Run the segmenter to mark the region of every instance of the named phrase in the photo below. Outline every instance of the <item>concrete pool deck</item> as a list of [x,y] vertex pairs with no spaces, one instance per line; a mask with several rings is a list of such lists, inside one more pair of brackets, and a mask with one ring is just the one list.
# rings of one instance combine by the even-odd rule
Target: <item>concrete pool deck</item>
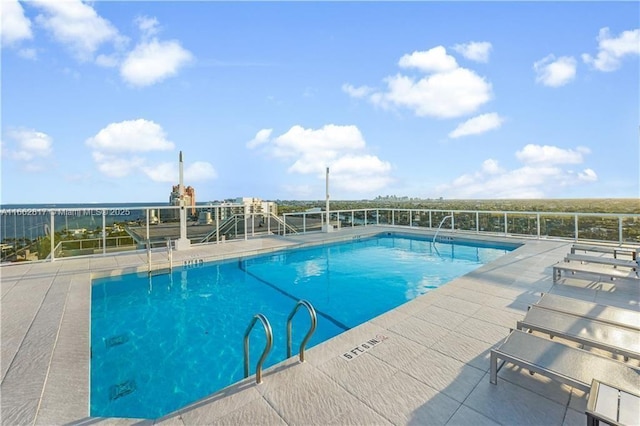
[[[296,356],[264,371],[262,384],[256,385],[253,376],[156,421],[89,417],[90,322],[91,278],[147,270],[146,251],[5,266],[1,267],[1,416],[3,425],[28,424],[227,424],[231,425],[384,424],[524,424],[585,425],[586,393],[508,365],[499,372],[498,386],[489,384],[489,349],[499,344],[543,292],[551,292],[639,311],[640,288],[566,278],[553,285],[551,267],[569,252],[571,241],[517,240],[509,237],[508,242],[523,242],[522,246],[499,259],[307,351],[305,363],[299,363]],[[274,236],[199,246],[173,253],[174,266],[193,260],[213,260],[264,253],[280,249],[386,232],[420,232],[406,228],[373,226],[347,229],[328,234],[315,233],[283,237]],[[341,355],[376,337],[381,342],[349,361]],[[153,252],[154,261],[161,262],[163,253]],[[472,236],[442,233],[456,238]]]

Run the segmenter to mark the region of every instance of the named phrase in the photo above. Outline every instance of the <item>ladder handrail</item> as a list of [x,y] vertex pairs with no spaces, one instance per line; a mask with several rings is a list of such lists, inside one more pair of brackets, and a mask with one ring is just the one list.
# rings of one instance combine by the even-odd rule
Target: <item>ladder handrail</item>
[[246,330],[244,336],[244,376],[246,379],[249,375],[249,335],[257,320],[260,320],[266,333],[267,343],[265,348],[256,366],[256,383],[259,384],[262,382],[262,366],[266,358],[272,347],[273,339],[272,329],[268,320],[262,313],[257,313],[253,318]]
[[432,242],[433,243],[437,242],[436,241],[437,236],[442,226],[446,219],[450,218],[453,219],[453,215],[452,214],[444,217],[441,221],[435,234],[434,235]]
[[301,300],[296,303],[294,308],[288,317],[287,322],[287,358],[291,358],[292,334],[292,320],[295,315],[301,306],[306,307],[311,317],[311,329],[308,331],[300,345],[299,356],[300,362],[304,362],[304,353],[305,347],[315,330],[317,325],[317,316],[314,308],[307,300]]

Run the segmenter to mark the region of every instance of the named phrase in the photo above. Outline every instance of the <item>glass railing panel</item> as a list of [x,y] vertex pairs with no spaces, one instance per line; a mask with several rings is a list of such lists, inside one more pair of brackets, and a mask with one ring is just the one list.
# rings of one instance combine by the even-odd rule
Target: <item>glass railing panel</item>
[[366,213],[366,221],[367,225],[376,225],[377,223],[377,211],[375,210],[367,210]]
[[395,213],[395,225],[402,226],[409,226],[410,224],[410,212],[406,210],[396,210]]
[[364,226],[365,224],[365,212],[363,211],[354,211],[353,218],[353,225],[356,226]]
[[640,242],[640,217],[622,217],[622,241],[626,243],[639,244]]
[[379,211],[378,209],[378,220],[380,225],[387,225],[392,223],[392,214],[391,210],[384,209],[380,209]]
[[317,231],[321,231],[323,222],[322,213],[314,213],[306,215],[306,232]]
[[[439,211],[432,211],[431,216],[432,228],[438,228],[443,219],[452,213],[448,211],[443,211],[437,210]],[[450,219],[447,219],[442,225],[441,229],[446,230],[451,230],[451,224]]]
[[619,220],[617,216],[598,216],[586,215],[584,216],[578,215],[578,239],[595,240],[619,242]]
[[39,260],[46,259],[51,250],[51,217],[50,212],[41,210],[31,209],[7,209],[0,212],[0,262],[18,262]]
[[496,212],[497,213],[487,212],[481,212],[478,214],[479,230],[481,232],[500,233],[504,233],[504,214]]
[[429,227],[429,213],[424,211],[412,211],[412,226],[417,227],[422,227],[426,228]]
[[575,224],[573,215],[540,214],[540,233],[541,237],[550,237],[575,238]]
[[[454,224],[454,229],[458,230],[469,231],[476,231],[476,217],[475,212],[453,212]],[[449,222],[445,222],[445,224],[443,224],[443,228],[450,229],[451,224]]]
[[507,230],[508,234],[515,235],[533,236],[537,236],[537,215],[533,214],[507,213]]

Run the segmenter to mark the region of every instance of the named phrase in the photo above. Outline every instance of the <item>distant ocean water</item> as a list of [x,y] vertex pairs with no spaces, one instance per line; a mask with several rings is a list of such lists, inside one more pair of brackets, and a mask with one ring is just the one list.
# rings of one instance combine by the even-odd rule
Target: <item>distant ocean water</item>
[[106,225],[109,226],[116,222],[144,220],[146,216],[145,207],[154,207],[169,206],[169,202],[123,203],[78,203],[34,204],[0,204],[0,241],[25,238],[32,240],[46,235],[50,232],[51,217],[49,213],[40,210],[45,209],[55,209],[59,212],[54,215],[54,226],[56,232],[65,228],[69,229],[80,228],[94,229],[102,226],[102,209],[107,211],[105,219]]

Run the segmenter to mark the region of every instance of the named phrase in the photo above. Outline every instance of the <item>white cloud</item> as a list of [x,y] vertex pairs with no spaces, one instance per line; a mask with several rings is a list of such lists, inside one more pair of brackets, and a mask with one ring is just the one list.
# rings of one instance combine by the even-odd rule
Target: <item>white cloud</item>
[[32,48],[25,48],[19,50],[18,53],[19,56],[25,59],[34,60],[38,59],[37,58],[37,53],[36,49]]
[[472,118],[458,125],[448,136],[451,138],[458,138],[464,136],[480,134],[500,127],[505,120],[496,113],[487,113]]
[[271,129],[264,129],[259,132],[254,139],[247,144],[250,149],[260,145],[270,154],[285,161],[289,162],[288,172],[315,176],[320,179],[324,179],[326,167],[330,167],[333,187],[362,193],[382,188],[391,182],[390,172],[392,168],[390,164],[366,152],[366,143],[359,129],[352,125],[340,125],[328,124],[319,129],[306,129],[298,125],[293,126],[286,132],[271,139]]
[[[153,167],[146,166],[142,168],[143,172],[152,180],[158,182],[179,182],[179,169],[177,163],[162,163],[153,166]],[[207,162],[198,161],[191,164],[187,164],[184,170],[184,176],[185,182],[195,182],[209,180],[217,178],[217,174],[213,166]]]
[[564,164],[577,164],[583,161],[582,155],[589,152],[587,148],[579,147],[574,150],[569,150],[550,146],[528,145],[516,153],[516,157],[526,164],[512,170],[504,170],[495,159],[484,160],[478,172],[464,174],[456,178],[450,183],[444,184],[436,187],[436,194],[450,198],[485,198],[489,199],[510,198],[542,198],[553,196],[555,191],[561,188],[593,182],[597,180],[597,174],[591,169],[585,169],[577,174],[572,170],[560,167]]
[[482,172],[486,174],[492,175],[501,173],[504,171],[500,166],[498,161],[493,159],[486,159],[482,164]]
[[92,155],[94,160],[97,164],[99,171],[109,177],[116,178],[120,178],[125,177],[141,168],[144,163],[144,159],[137,157],[124,158],[109,154],[105,154],[95,151]]
[[368,95],[374,91],[374,89],[367,86],[361,86],[357,88],[350,84],[342,84],[342,90],[346,93],[355,98],[362,98]]
[[30,2],[45,12],[36,17],[36,22],[49,31],[57,41],[67,46],[79,60],[84,61],[92,60],[94,54],[102,44],[109,42],[120,43],[124,41],[116,29],[108,20],[100,17],[90,5],[79,0],[54,1],[46,0],[34,0]]
[[23,8],[17,0],[2,0],[1,13],[0,37],[2,42],[2,46],[11,46],[23,40],[31,39],[33,35],[31,29],[31,23],[29,19],[25,17]]
[[446,53],[446,49],[442,46],[437,46],[427,51],[415,51],[411,54],[406,54],[401,57],[398,64],[401,68],[416,68],[427,73],[437,73],[455,70],[458,66],[456,59]]
[[121,65],[120,70],[121,77],[127,82],[134,86],[147,86],[152,85],[177,74],[178,70],[193,59],[193,55],[188,50],[184,49],[178,41],[160,41],[154,39],[149,41],[145,41],[137,45],[127,56]]
[[565,85],[574,79],[576,74],[576,60],[572,57],[563,56],[556,59],[554,55],[549,55],[539,61],[535,62],[533,67],[536,73],[536,82],[540,83],[546,86],[553,87],[557,87]]
[[516,157],[521,161],[527,164],[538,164],[543,163],[551,165],[552,164],[578,164],[583,162],[583,155],[590,153],[590,149],[583,147],[578,147],[576,150],[559,148],[555,146],[528,144],[521,150],[516,153]]
[[111,123],[100,131],[94,136],[86,140],[86,144],[90,147],[101,152],[110,152],[114,153],[123,152],[144,152],[160,150],[173,150],[174,144],[166,138],[166,134],[161,126],[152,121],[140,119],[115,123]]
[[[174,143],[168,140],[165,132],[160,125],[152,121],[143,119],[138,119],[109,124],[94,136],[86,140],[85,144],[93,149],[92,156],[98,167],[99,171],[108,176],[116,178],[124,177],[137,172],[142,173],[152,180],[159,182],[178,182],[178,162],[168,162],[156,164],[149,164],[148,160],[141,154],[156,151],[169,151],[174,149]],[[185,180],[192,182],[212,179],[218,177],[214,168],[209,162],[198,161],[186,165],[184,173]]]
[[411,76],[400,73],[385,78],[386,90],[377,90],[364,86],[357,88],[347,83],[341,89],[353,97],[367,98],[374,105],[386,109],[398,107],[411,109],[417,116],[427,116],[439,118],[451,118],[473,113],[492,98],[492,85],[473,71],[459,66],[454,58],[448,54],[443,46],[438,46],[426,51],[417,51],[402,56],[397,64],[402,68],[414,68],[428,75],[421,77]]
[[583,172],[578,173],[578,178],[582,181],[590,182],[597,181],[597,174],[592,169],[588,168],[581,171]]
[[582,58],[585,63],[589,64],[598,70],[606,72],[614,71],[620,68],[622,59],[627,56],[640,55],[640,29],[624,31],[617,37],[612,37],[609,28],[604,27],[600,30],[597,38],[598,42],[598,52],[595,58],[588,54],[583,54]]
[[488,62],[490,52],[492,48],[492,44],[489,42],[468,42],[470,43],[458,44],[454,45],[453,49],[464,56],[467,59],[475,61],[484,63]]
[[142,16],[135,19],[135,22],[145,38],[151,37],[155,35],[159,32],[159,23],[156,17],[152,17]]
[[12,129],[7,132],[8,138],[16,143],[16,149],[9,149],[7,146],[7,154],[12,158],[16,160],[28,162],[40,157],[40,158],[49,156],[53,150],[53,141],[51,137],[45,133],[30,129]]
[[458,68],[452,71],[434,74],[416,81],[413,77],[398,75],[386,79],[388,91],[370,99],[375,104],[387,108],[392,105],[406,107],[413,110],[417,116],[430,116],[440,118],[450,118],[457,117],[474,112],[482,105],[491,99],[491,85],[472,71],[464,68]]
[[273,130],[274,129],[263,129],[259,131],[258,131],[256,135],[252,140],[247,143],[247,147],[251,149],[255,148],[256,147],[269,141],[270,136]]

